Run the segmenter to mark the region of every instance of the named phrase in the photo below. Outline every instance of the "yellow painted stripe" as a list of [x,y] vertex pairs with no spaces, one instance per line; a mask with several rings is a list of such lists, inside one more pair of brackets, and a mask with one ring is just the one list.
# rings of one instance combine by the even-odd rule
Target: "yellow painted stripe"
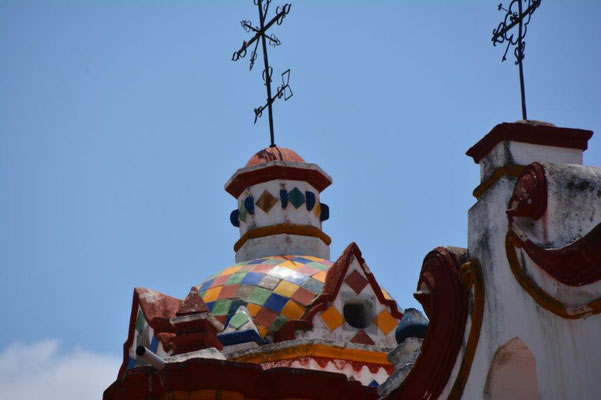
[[257,363],[257,364],[282,360],[314,356],[319,357],[355,361],[376,364],[387,365],[391,365],[386,358],[387,353],[338,347],[334,347],[318,344],[306,344],[297,346],[280,349],[272,350],[266,353],[246,354],[232,359],[233,361]]

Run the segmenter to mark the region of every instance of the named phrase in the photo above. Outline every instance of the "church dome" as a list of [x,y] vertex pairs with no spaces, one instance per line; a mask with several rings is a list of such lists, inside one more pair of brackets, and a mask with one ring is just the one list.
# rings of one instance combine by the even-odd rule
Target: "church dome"
[[250,158],[244,167],[249,167],[253,166],[267,163],[273,161],[293,162],[300,163],[305,163],[304,159],[292,150],[282,147],[275,146],[273,147],[268,147],[258,152]]
[[269,333],[275,333],[286,321],[300,319],[317,296],[322,292],[327,272],[332,265],[331,261],[311,256],[284,256],[267,257],[241,262],[211,276],[198,286],[202,298],[215,317],[226,326],[240,306],[245,306],[249,311],[262,337]]

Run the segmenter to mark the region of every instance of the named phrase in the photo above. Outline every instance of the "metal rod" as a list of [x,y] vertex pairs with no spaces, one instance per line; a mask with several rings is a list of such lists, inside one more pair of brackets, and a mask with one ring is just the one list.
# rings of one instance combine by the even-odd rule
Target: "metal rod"
[[138,357],[142,358],[157,370],[159,371],[163,369],[165,365],[165,361],[153,352],[145,347],[143,346],[138,346],[136,349],[136,353]]
[[525,86],[523,70],[523,60],[524,56],[523,47],[523,19],[524,17],[522,7],[522,1],[520,0],[518,2],[519,18],[519,34],[518,53],[519,57],[518,60],[520,83],[521,94],[522,112],[522,119],[527,120],[526,104],[525,95]]
[[264,23],[265,17],[263,13],[262,0],[258,0],[259,15],[260,23],[261,37],[265,70],[265,82],[267,90],[268,113],[270,132],[270,140],[271,142],[270,147],[275,147],[274,136],[274,131],[273,114],[272,107],[271,84],[271,76],[269,72],[269,65],[268,61],[267,48],[265,36],[265,29]]

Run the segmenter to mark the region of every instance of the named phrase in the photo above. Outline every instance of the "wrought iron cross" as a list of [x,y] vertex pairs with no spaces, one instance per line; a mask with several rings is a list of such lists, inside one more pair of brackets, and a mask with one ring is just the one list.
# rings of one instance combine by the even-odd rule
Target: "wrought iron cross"
[[[504,10],[506,14],[504,19],[493,32],[492,39],[493,45],[508,43],[501,61],[506,61],[506,56],[510,46],[515,46],[514,53],[516,59],[515,64],[519,66],[519,72],[521,93],[522,113],[522,119],[527,120],[523,66],[525,44],[524,40],[531,17],[535,10],[539,7],[542,0],[512,0],[508,8],[504,8],[502,3],[498,5],[499,11]],[[514,30],[512,29],[518,27],[517,37]]]
[[267,48],[267,42],[274,47],[279,46],[282,42],[273,34],[268,35],[266,31],[275,24],[281,25],[286,15],[290,12],[291,4],[276,7],[276,15],[267,23],[266,18],[270,6],[271,0],[253,0],[255,5],[257,5],[259,14],[259,27],[253,26],[251,22],[246,20],[241,21],[241,25],[246,32],[255,32],[250,41],[244,41],[240,49],[233,53],[232,60],[237,61],[246,56],[249,47],[255,44],[250,57],[250,70],[252,70],[257,57],[257,50],[260,40],[262,45],[263,54],[264,68],[262,76],[267,90],[267,99],[265,104],[254,109],[255,116],[254,123],[262,116],[263,111],[267,108],[268,112],[271,142],[270,147],[275,147],[272,105],[277,98],[283,98],[286,102],[293,94],[289,85],[290,69],[286,70],[282,75],[282,85],[278,87],[276,93],[272,97],[272,91],[271,86],[273,69],[269,66]]

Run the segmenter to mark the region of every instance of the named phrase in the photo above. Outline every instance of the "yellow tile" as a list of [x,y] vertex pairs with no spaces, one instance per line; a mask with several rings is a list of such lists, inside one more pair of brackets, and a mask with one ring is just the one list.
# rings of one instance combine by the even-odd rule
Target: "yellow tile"
[[344,318],[336,308],[333,305],[319,315],[323,321],[329,328],[332,332],[334,330],[344,323]]
[[215,301],[218,297],[223,287],[224,286],[216,286],[218,287],[211,288],[207,290],[202,300],[206,303]]
[[298,263],[293,262],[295,261],[288,260],[278,265],[281,267],[283,267],[294,270],[302,266],[304,264]]
[[316,217],[319,217],[321,212],[321,208],[320,203],[317,202],[315,205],[314,210],[313,210]]
[[290,319],[295,320],[300,319],[300,317],[304,314],[305,310],[306,309],[292,300],[289,300],[281,311],[282,314]]
[[385,299],[390,300],[392,300],[392,298],[389,294],[385,289],[381,288],[383,294],[385,298]]
[[235,266],[227,268],[219,275],[223,276],[230,275],[238,271],[241,267],[242,266]]
[[268,328],[261,325],[260,325],[258,326],[257,326],[259,333],[261,337],[265,337],[266,333],[268,332]]
[[327,272],[326,270],[323,270],[321,271],[311,277],[323,283],[325,283]]
[[252,303],[248,303],[246,306],[250,313],[253,317],[257,315],[261,308],[261,306]]
[[388,335],[393,329],[395,329],[398,324],[399,320],[395,318],[385,309],[379,313],[374,322],[376,323],[379,328],[384,334],[384,335]]
[[282,280],[274,290],[273,292],[286,297],[290,298],[296,291],[299,287],[298,285]]

